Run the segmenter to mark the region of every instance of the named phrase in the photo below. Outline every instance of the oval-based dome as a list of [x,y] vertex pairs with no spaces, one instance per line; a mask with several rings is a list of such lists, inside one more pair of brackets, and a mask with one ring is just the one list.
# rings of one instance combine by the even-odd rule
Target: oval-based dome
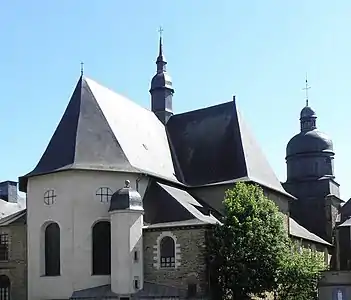
[[293,137],[289,142],[286,149],[286,156],[297,154],[316,152],[329,152],[333,153],[333,144],[331,139],[324,133],[315,129],[313,130],[304,132],[303,131]]

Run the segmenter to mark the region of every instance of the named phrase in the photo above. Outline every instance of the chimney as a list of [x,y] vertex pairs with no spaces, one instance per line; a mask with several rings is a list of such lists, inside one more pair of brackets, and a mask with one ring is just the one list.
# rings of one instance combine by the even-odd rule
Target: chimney
[[17,182],[11,181],[3,181],[5,182],[0,182],[0,199],[4,200],[8,202],[17,203]]

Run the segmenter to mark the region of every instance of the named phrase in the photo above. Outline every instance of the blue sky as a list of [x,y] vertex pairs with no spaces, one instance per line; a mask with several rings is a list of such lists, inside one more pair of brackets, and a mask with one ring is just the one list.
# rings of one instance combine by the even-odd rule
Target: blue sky
[[2,3],[0,13],[0,73],[1,143],[0,151],[1,159],[0,180],[15,180],[33,168],[42,154],[61,117],[80,74],[80,62],[84,61],[86,75],[149,108],[149,82],[155,71],[159,25],[164,28],[164,45],[169,71],[172,76],[175,90],[174,108],[177,113],[231,100],[235,94],[239,107],[261,145],[268,159],[280,180],[286,180],[285,149],[287,141],[299,130],[299,113],[305,102],[303,89],[306,71],[309,77],[310,91],[310,104],[318,113],[317,126],[332,137],[336,153],[335,166],[337,179],[341,185],[342,196],[346,199],[351,197],[350,175],[351,161],[348,156],[350,150],[351,106],[351,43],[349,38],[351,29],[351,1],[341,0],[335,2],[312,0],[281,1],[185,0],[170,1],[116,0],[84,1],[79,0],[41,1],[37,0],[27,1],[13,0]]

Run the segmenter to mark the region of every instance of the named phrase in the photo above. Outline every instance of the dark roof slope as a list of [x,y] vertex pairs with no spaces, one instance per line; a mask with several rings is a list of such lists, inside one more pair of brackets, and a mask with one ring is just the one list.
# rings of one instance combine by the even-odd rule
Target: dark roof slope
[[242,119],[234,101],[177,115],[172,116],[167,124],[167,130],[177,175],[180,178],[187,184],[191,186],[200,186],[220,182],[230,181],[239,178],[245,178],[286,194],[281,184],[275,175],[256,141],[248,127]]
[[39,162],[32,172],[20,178],[20,191],[26,191],[27,178],[38,175],[70,169],[79,169],[130,172],[142,172],[176,181],[170,151],[164,126],[151,111],[144,109],[123,96],[119,95],[88,78],[82,77],[79,80],[63,116]]
[[33,171],[24,177],[28,177],[72,168],[93,169],[116,169],[120,170],[131,171],[132,167],[122,149],[119,143],[116,139],[84,77],[81,77],[78,82],[67,107],[43,155]]
[[149,225],[183,221],[189,221],[190,223],[196,220],[203,224],[214,224],[219,222],[211,213],[210,208],[200,203],[187,192],[184,190],[165,184],[153,180],[149,185],[145,193],[143,200],[144,212],[145,210],[144,218],[145,224]]
[[167,129],[171,145],[173,149],[174,160],[178,162],[180,166],[176,170],[178,176],[183,179],[186,184],[193,185],[201,185],[246,176],[247,173],[241,141],[239,128],[237,122],[233,116],[233,103],[229,102],[215,106],[189,112],[172,116],[167,124]]

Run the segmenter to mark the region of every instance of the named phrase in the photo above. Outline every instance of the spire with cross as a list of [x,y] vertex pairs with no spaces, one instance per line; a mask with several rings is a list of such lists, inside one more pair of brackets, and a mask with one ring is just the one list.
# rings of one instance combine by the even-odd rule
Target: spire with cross
[[166,65],[167,63],[163,53],[163,45],[162,41],[163,29],[160,25],[158,32],[159,32],[159,54],[157,58],[156,65],[157,63],[157,72],[165,72],[166,70]]
[[162,38],[163,28],[160,26],[158,31],[160,36],[160,38]]
[[167,62],[164,55],[163,48],[163,28],[159,26],[158,34],[159,32],[159,51],[158,56],[156,62],[157,68],[156,73],[153,77],[151,81],[151,87],[149,91],[151,95],[151,109],[156,115],[163,124],[166,124],[168,120],[173,113],[172,104],[172,99],[174,91],[172,84],[172,80],[166,68]]
[[309,105],[308,90],[311,88],[308,84],[307,73],[306,75],[305,84],[305,88],[302,89],[305,90],[306,96],[306,106],[310,106]]

